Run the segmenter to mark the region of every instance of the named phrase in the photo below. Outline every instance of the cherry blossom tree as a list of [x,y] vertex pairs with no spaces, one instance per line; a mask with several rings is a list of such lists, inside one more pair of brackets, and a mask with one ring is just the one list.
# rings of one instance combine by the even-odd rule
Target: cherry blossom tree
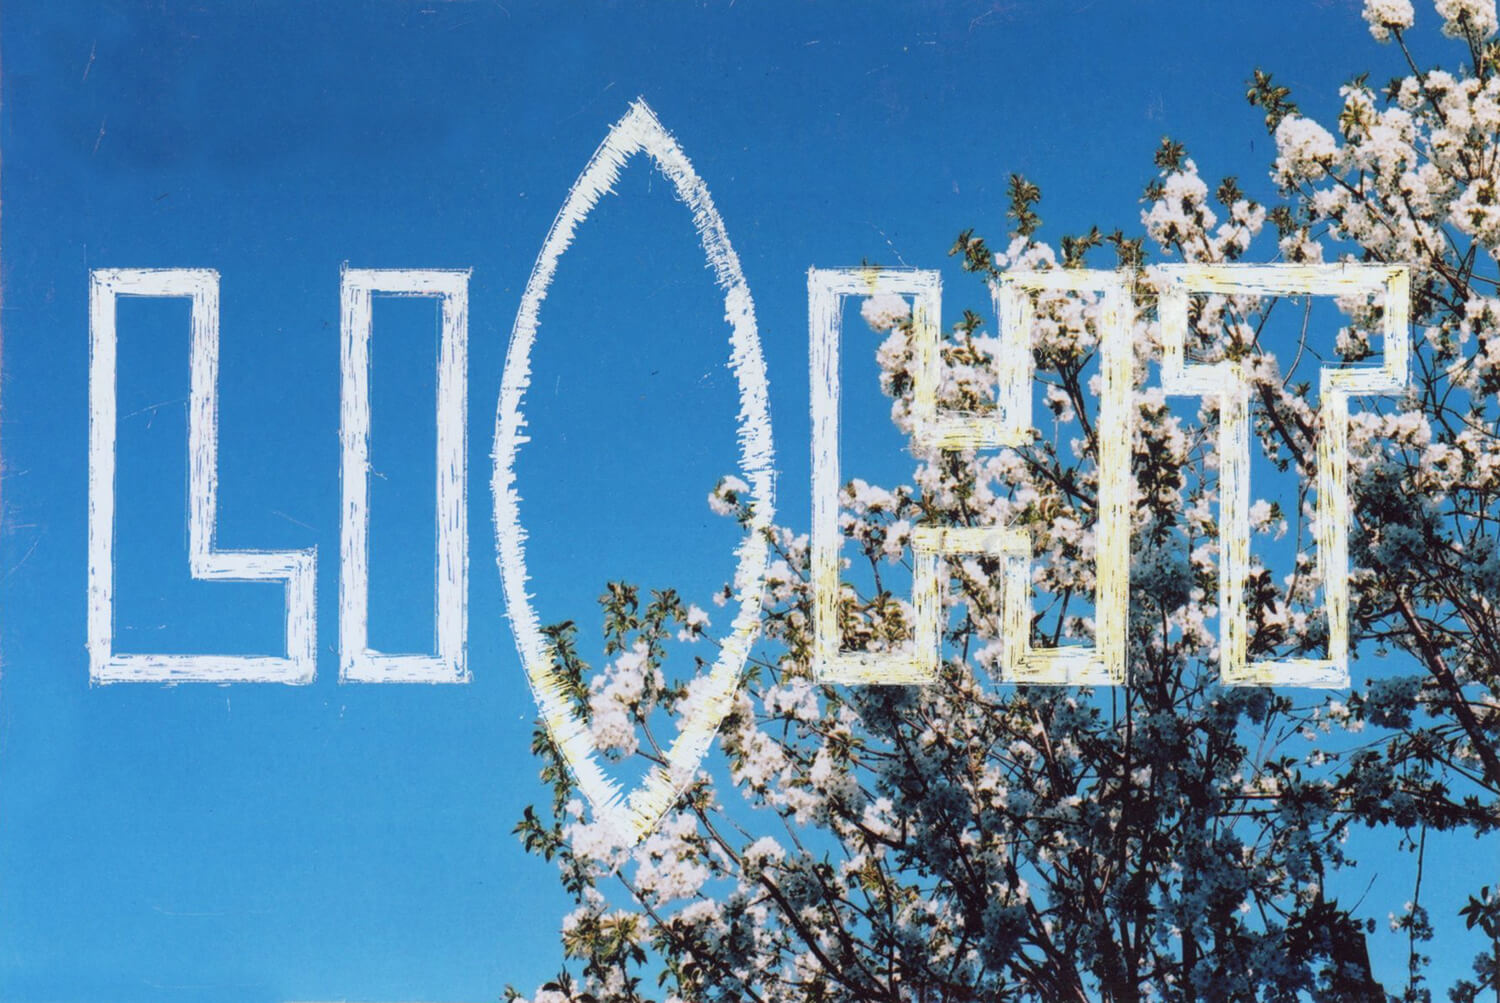
[[[926,686],[817,686],[808,537],[782,527],[771,531],[760,647],[719,735],[725,762],[705,765],[676,807],[639,846],[620,846],[591,815],[545,729],[533,741],[554,797],[517,826],[527,848],[554,862],[577,907],[562,923],[565,970],[530,999],[820,1001],[1427,1000],[1435,929],[1478,931],[1473,973],[1444,988],[1455,1002],[1500,996],[1500,617],[1500,56],[1494,0],[1436,0],[1457,69],[1423,71],[1407,40],[1415,15],[1408,0],[1367,0],[1363,15],[1375,39],[1399,48],[1411,71],[1383,88],[1352,80],[1332,130],[1302,115],[1289,92],[1258,70],[1248,91],[1276,142],[1274,206],[1256,204],[1231,177],[1211,189],[1182,147],[1164,140],[1141,214],[1144,237],[1092,231],[1049,245],[1039,240],[1041,190],[1018,176],[1010,181],[1011,234],[1002,247],[965,232],[952,250],[983,281],[1014,271],[1117,266],[1130,276],[1135,303],[1129,683],[1108,689],[1003,682],[1002,562],[982,555],[950,562],[940,679]],[[1359,261],[1409,268],[1413,341],[1409,389],[1393,399],[1359,401],[1349,420],[1353,674],[1349,691],[1227,686],[1219,679],[1217,402],[1165,396],[1160,388],[1162,263],[1230,264],[1260,253],[1277,262]],[[840,497],[850,565],[840,603],[845,647],[886,651],[910,642],[913,606],[888,583],[910,562],[911,534],[921,526],[1024,526],[1034,539],[1034,645],[1091,642],[1098,500],[1097,354],[1102,306],[1087,294],[1038,293],[1032,351],[1042,404],[1032,443],[999,451],[918,451],[910,482],[883,488],[851,480]],[[1192,300],[1190,348],[1200,359],[1234,358],[1248,377],[1258,463],[1297,475],[1294,505],[1257,497],[1250,510],[1257,549],[1286,556],[1289,574],[1255,563],[1246,594],[1252,657],[1317,654],[1329,645],[1314,540],[1319,365],[1356,365],[1380,354],[1381,302],[1345,299],[1333,338],[1309,299],[1207,294]],[[571,622],[548,629],[556,665],[599,748],[616,761],[661,762],[664,735],[695,706],[696,685],[667,675],[668,652],[714,643],[710,614],[677,596],[613,582],[602,599],[606,663],[595,672],[579,655]],[[1429,833],[1469,833],[1486,864],[1456,915],[1431,916],[1417,884],[1353,903],[1335,893],[1354,831],[1421,858]],[[974,312],[943,334],[941,405],[964,412],[994,406],[996,332]],[[903,300],[866,302],[894,424],[911,432],[914,322]],[[1406,942],[1405,978],[1377,980],[1369,942],[1386,916]],[[746,485],[727,477],[709,499],[716,511],[749,525]]]

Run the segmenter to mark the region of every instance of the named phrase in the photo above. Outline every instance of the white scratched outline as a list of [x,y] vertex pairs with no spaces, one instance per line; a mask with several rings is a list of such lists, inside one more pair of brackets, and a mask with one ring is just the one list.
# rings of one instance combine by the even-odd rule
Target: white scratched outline
[[884,652],[843,650],[838,611],[842,592],[840,552],[845,539],[838,522],[840,479],[840,348],[844,300],[849,296],[909,295],[912,301],[912,348],[915,373],[913,416],[935,410],[938,328],[941,298],[941,275],[932,269],[870,268],[811,268],[808,273],[810,388],[812,452],[811,582],[814,602],[814,678],[818,683],[853,685],[896,684],[914,685],[936,682],[940,611],[937,562],[933,553],[918,548],[914,531],[913,642],[907,650]]
[[[467,665],[468,536],[467,521],[467,362],[469,270],[357,269],[344,267],[341,279],[341,557],[339,587],[340,682],[399,683],[467,683],[470,677]],[[385,653],[368,647],[369,562],[370,353],[374,295],[435,298],[440,300],[441,321],[436,378],[436,511],[435,654]]]
[[[945,556],[987,554],[1005,560],[1002,679],[1007,682],[1055,685],[1119,685],[1126,679],[1130,537],[1129,502],[1133,304],[1126,275],[1115,272],[1068,270],[1005,273],[991,286],[1002,341],[997,355],[998,399],[994,414],[950,414],[938,410],[941,285],[938,272],[882,268],[815,269],[808,271],[813,445],[812,583],[814,592],[814,673],[819,682],[851,684],[921,684],[935,681],[940,648],[941,582],[947,577]],[[1096,528],[1095,644],[1033,649],[1030,642],[1032,573],[1030,533],[1010,527],[917,527],[912,531],[914,632],[912,647],[906,652],[855,652],[842,650],[838,620],[842,534],[838,526],[839,350],[843,299],[850,295],[900,295],[913,297],[913,445],[919,449],[966,450],[1020,445],[1031,442],[1033,361],[1031,343],[1035,312],[1031,291],[1095,291],[1105,295],[1099,326],[1102,390],[1096,433],[1099,441],[1099,503]]]
[[[274,682],[305,685],[314,679],[316,668],[316,550],[220,550],[216,548],[219,324],[219,275],[211,269],[163,269],[94,269],[90,274],[89,466],[87,642],[91,682],[102,684],[125,682]],[[285,656],[201,654],[123,654],[114,652],[114,513],[117,431],[116,370],[116,302],[119,296],[186,298],[191,299],[190,390],[188,421],[189,483],[189,571],[199,581],[285,582]]]
[[[594,816],[624,845],[634,844],[657,823],[691,780],[731,704],[758,628],[773,506],[773,454],[766,371],[758,337],[753,302],[739,262],[707,188],[683,152],[642,99],[637,99],[608,133],[571,188],[546,237],[523,294],[507,352],[496,418],[492,484],[497,556],[507,608],[523,663],[544,724],[593,808]],[[749,485],[750,518],[738,552],[734,586],[738,611],[711,670],[704,698],[667,750],[665,764],[654,767],[628,797],[603,770],[590,731],[573,711],[529,594],[515,465],[521,445],[527,441],[522,405],[531,377],[531,351],[538,332],[540,311],[561,256],[573,242],[578,227],[604,195],[611,192],[625,163],[639,152],[649,157],[690,210],[708,263],[725,298],[725,317],[730,325],[730,366],[739,387],[739,472]]]
[[[1159,304],[1163,351],[1161,378],[1166,394],[1217,397],[1220,406],[1219,431],[1220,499],[1219,504],[1220,679],[1225,684],[1347,688],[1349,580],[1348,399],[1353,394],[1402,392],[1407,385],[1409,361],[1409,274],[1406,267],[1374,264],[1327,263],[1266,265],[1163,265],[1155,269],[1162,282]],[[1380,367],[1320,368],[1319,435],[1317,449],[1317,563],[1329,626],[1328,657],[1248,661],[1248,613],[1243,590],[1249,574],[1249,505],[1250,481],[1249,385],[1239,360],[1185,363],[1189,293],[1268,296],[1296,295],[1333,296],[1383,294],[1383,359]]]
[[1052,685],[1121,685],[1126,682],[1130,576],[1132,393],[1134,303],[1128,274],[1116,271],[1057,269],[1006,273],[990,284],[1002,338],[997,358],[1000,375],[999,421],[972,418],[966,424],[974,449],[992,439],[997,445],[1021,445],[1030,442],[1032,426],[1033,332],[1036,317],[1031,292],[1097,292],[1103,297],[1097,324],[1101,388],[1098,417],[1095,423],[1097,487],[1094,611],[1095,644],[1032,648],[1030,640],[1032,573],[1030,534],[1019,530],[1006,557],[1006,583],[1004,592],[1002,680],[1009,682]]

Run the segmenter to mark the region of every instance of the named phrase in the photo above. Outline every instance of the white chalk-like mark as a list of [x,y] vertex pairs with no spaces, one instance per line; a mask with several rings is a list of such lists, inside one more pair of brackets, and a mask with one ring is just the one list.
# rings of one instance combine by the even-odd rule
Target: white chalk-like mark
[[844,540],[838,521],[838,499],[841,486],[839,456],[840,348],[844,299],[849,296],[909,296],[912,300],[911,347],[915,357],[916,413],[926,404],[935,412],[938,325],[940,316],[941,282],[939,273],[933,270],[864,268],[812,269],[808,272],[813,501],[811,536],[811,581],[814,599],[814,678],[828,684],[920,684],[936,681],[941,609],[935,553],[917,549],[914,573],[914,635],[912,645],[900,650],[875,652],[843,650],[839,620],[841,588],[840,553]]
[[[546,238],[525,289],[508,348],[496,420],[492,481],[498,562],[509,615],[529,681],[547,729],[592,806],[595,815],[623,845],[633,844],[652,828],[690,782],[731,704],[758,627],[768,550],[766,535],[773,517],[773,451],[766,375],[749,288],[709,192],[678,145],[640,98],[612,128],[573,185]],[[629,796],[602,770],[591,734],[570,705],[530,596],[514,464],[526,436],[522,404],[531,380],[531,350],[539,329],[540,311],[560,260],[589,211],[613,188],[626,161],[639,152],[649,156],[691,212],[708,263],[725,298],[725,318],[730,326],[730,367],[739,385],[739,474],[748,484],[749,524],[738,548],[734,588],[738,611],[710,672],[708,691],[668,749],[665,764],[653,768]]]
[[[1002,679],[1032,684],[1115,685],[1125,682],[1129,573],[1129,494],[1132,300],[1126,278],[1119,273],[1077,270],[1007,273],[991,286],[1001,334],[997,409],[983,416],[939,411],[941,287],[938,272],[863,268],[859,269],[813,269],[809,273],[813,455],[812,585],[814,590],[815,674],[821,682],[855,684],[917,684],[935,681],[939,656],[945,557],[984,553],[1005,559]],[[1024,530],[1002,527],[917,527],[912,532],[914,633],[910,651],[872,653],[842,650],[838,618],[842,534],[838,526],[839,348],[843,298],[850,295],[912,296],[913,449],[971,450],[1021,445],[1032,441],[1032,334],[1035,310],[1030,294],[1039,291],[1099,292],[1105,297],[1099,324],[1102,387],[1098,422],[1099,504],[1096,526],[1095,644],[1033,649],[1030,642],[1032,572],[1030,535]]]
[[[1156,270],[1162,280],[1159,308],[1163,347],[1162,384],[1168,394],[1217,397],[1220,409],[1219,458],[1220,493],[1219,512],[1220,676],[1225,684],[1344,688],[1348,686],[1349,607],[1348,540],[1351,505],[1348,489],[1348,399],[1352,394],[1399,393],[1406,388],[1409,362],[1409,272],[1404,266],[1335,263],[1266,265],[1163,265]],[[1249,381],[1239,360],[1188,364],[1183,356],[1189,327],[1189,295],[1194,293],[1252,296],[1382,296],[1384,353],[1381,367],[1321,368],[1317,456],[1317,569],[1323,583],[1328,629],[1328,657],[1249,661],[1245,587],[1250,571],[1249,546],[1250,460]]]
[[[467,508],[467,406],[468,270],[344,269],[341,284],[341,428],[342,474],[340,596],[340,679],[344,682],[466,683],[470,678],[466,662],[468,553]],[[441,309],[436,388],[436,520],[435,653],[381,653],[368,645],[370,424],[370,341],[372,333],[372,297],[377,295],[439,298]]]
[[[121,682],[277,682],[301,685],[313,681],[316,668],[315,548],[289,551],[216,549],[217,475],[217,382],[219,355],[219,277],[215,271],[203,269],[97,269],[90,272],[90,404],[87,633],[91,681],[102,684]],[[194,654],[121,654],[114,652],[114,514],[117,423],[116,388],[116,301],[120,296],[185,297],[191,300],[190,389],[188,420],[189,480],[189,571],[200,581],[285,582],[285,656]]]
[[1017,532],[1006,560],[1003,620],[1002,678],[1007,681],[1055,685],[1120,685],[1126,683],[1131,531],[1132,343],[1135,306],[1127,274],[1087,269],[1004,273],[991,287],[1001,335],[998,422],[975,417],[952,429],[953,418],[939,424],[934,437],[962,448],[977,448],[991,440],[1000,445],[1019,445],[1031,442],[1035,311],[1032,292],[1098,293],[1103,297],[1097,323],[1100,372],[1099,412],[1094,424],[1098,486],[1095,531],[1094,644],[1033,648],[1030,640],[1032,576],[1031,542],[1027,533]]

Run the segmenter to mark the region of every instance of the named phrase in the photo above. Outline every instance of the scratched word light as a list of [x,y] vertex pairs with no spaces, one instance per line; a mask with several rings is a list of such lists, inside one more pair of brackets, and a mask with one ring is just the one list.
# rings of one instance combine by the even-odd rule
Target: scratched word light
[[[496,420],[492,489],[500,576],[523,662],[545,723],[599,817],[624,844],[651,830],[697,769],[733,698],[758,627],[771,521],[773,456],[766,375],[749,290],[708,191],[675,141],[643,103],[636,102],[610,132],[569,193],[532,272],[509,345]],[[930,269],[813,269],[808,275],[812,412],[814,672],[818,682],[841,684],[920,684],[935,680],[941,649],[942,590],[954,555],[988,555],[1003,566],[1001,679],[1015,684],[1118,685],[1126,682],[1130,536],[1133,296],[1125,273],[1071,269],[1001,274],[991,285],[999,332],[997,407],[981,415],[940,409],[940,276]],[[604,773],[588,728],[570,708],[529,594],[514,461],[527,438],[522,410],[542,305],[561,254],[629,157],[648,156],[691,211],[704,256],[724,297],[730,366],[739,388],[739,462],[751,515],[736,556],[737,617],[709,673],[705,697],[643,785],[628,794]],[[1410,278],[1401,266],[1338,264],[1167,266],[1158,269],[1163,387],[1168,393],[1216,398],[1219,409],[1220,675],[1227,684],[1341,687],[1348,685],[1349,398],[1358,394],[1397,394],[1407,385]],[[311,682],[316,665],[316,550],[231,550],[215,547],[218,493],[219,276],[209,269],[98,269],[91,273],[88,624],[89,671],[93,682]],[[919,526],[912,531],[914,644],[897,651],[844,651],[839,630],[839,353],[844,300],[852,296],[910,296],[913,363],[912,440],[917,452],[962,452],[1020,446],[1032,437],[1034,295],[1098,295],[1098,498],[1093,644],[1046,647],[1031,643],[1032,546],[1028,531],[1013,526]],[[342,487],[339,624],[340,681],[467,683],[466,370],[468,271],[345,269],[342,275]],[[1191,295],[1381,297],[1384,356],[1379,367],[1321,368],[1316,464],[1318,568],[1329,626],[1327,657],[1249,661],[1246,592],[1249,564],[1249,379],[1243,361],[1189,362],[1185,351]],[[121,653],[114,650],[117,301],[122,297],[187,298],[191,306],[188,517],[189,571],[196,580],[282,583],[285,603],[283,655]],[[434,297],[441,305],[437,408],[436,653],[413,655],[379,653],[368,646],[369,345],[373,296]]]

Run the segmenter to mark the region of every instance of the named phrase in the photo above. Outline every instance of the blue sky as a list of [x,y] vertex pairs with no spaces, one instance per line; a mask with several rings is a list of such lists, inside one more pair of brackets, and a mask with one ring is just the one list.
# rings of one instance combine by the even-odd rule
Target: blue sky
[[[523,855],[510,827],[539,792],[528,749],[534,709],[503,613],[490,524],[489,451],[505,345],[534,257],[574,177],[634,96],[644,96],[710,187],[755,297],[771,384],[780,521],[803,530],[808,520],[806,269],[872,262],[945,269],[949,308],[985,308],[983,290],[944,256],[960,229],[1002,237],[1007,175],[1018,170],[1043,185],[1046,235],[1139,223],[1138,198],[1163,133],[1184,141],[1208,178],[1234,173],[1263,196],[1271,145],[1243,90],[1253,66],[1272,68],[1319,118],[1332,118],[1338,84],[1366,68],[1377,81],[1399,71],[1394,53],[1369,41],[1354,0],[1217,5],[1181,2],[527,4],[487,0],[197,4],[162,2],[7,4],[0,19],[3,532],[0,555],[0,1000],[493,999],[508,981],[527,989],[556,971],[562,900],[549,865]],[[606,578],[679,586],[701,604],[730,571],[733,531],[709,514],[703,496],[733,463],[733,412],[716,296],[685,212],[638,162],[566,256],[542,318],[529,411],[537,434],[519,468],[541,618],[587,617]],[[221,272],[220,545],[319,550],[319,665],[311,686],[89,686],[84,636],[89,268],[203,266]],[[339,267],[471,267],[469,686],[339,686],[337,657]],[[186,308],[173,303],[131,304],[120,313],[117,637],[125,650],[274,652],[281,641],[276,587],[188,582],[185,526]],[[372,642],[390,649],[420,649],[431,636],[432,312],[410,302],[376,306]],[[1428,34],[1433,61],[1453,55]]]

